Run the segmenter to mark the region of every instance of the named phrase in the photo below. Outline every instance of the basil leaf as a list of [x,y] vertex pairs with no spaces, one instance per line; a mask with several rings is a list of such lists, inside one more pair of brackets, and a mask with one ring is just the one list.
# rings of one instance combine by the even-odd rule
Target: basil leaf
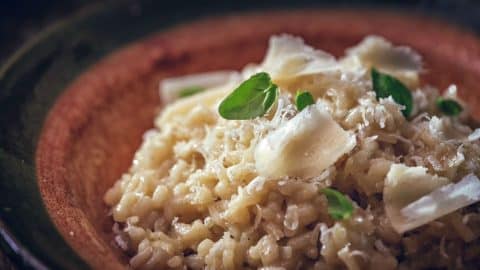
[[277,99],[278,91],[278,87],[272,83],[269,75],[263,71],[252,76],[241,84],[219,104],[219,113],[223,118],[231,120],[239,120],[252,119],[256,117],[263,116],[270,108]]
[[378,72],[375,68],[372,68],[371,73],[373,88],[376,94],[377,99],[384,98],[391,96],[395,102],[406,107],[402,111],[403,115],[406,117],[410,116],[413,106],[413,99],[411,93],[407,87],[403,83],[397,79],[387,74],[382,73]]
[[452,99],[447,99],[440,97],[436,100],[436,104],[440,111],[449,116],[456,116],[460,114],[463,110],[462,106],[456,101]]
[[188,87],[181,90],[180,91],[178,96],[182,98],[182,97],[186,97],[194,95],[205,90],[204,88],[197,86],[190,86],[192,87]]
[[295,103],[298,111],[301,111],[306,107],[315,103],[313,96],[307,91],[302,92],[298,91],[297,91],[295,99]]
[[346,196],[339,192],[333,189],[329,188],[325,188],[320,191],[327,197],[328,203],[328,212],[331,217],[336,220],[340,220],[347,219],[352,215],[354,209],[352,204],[350,200]]

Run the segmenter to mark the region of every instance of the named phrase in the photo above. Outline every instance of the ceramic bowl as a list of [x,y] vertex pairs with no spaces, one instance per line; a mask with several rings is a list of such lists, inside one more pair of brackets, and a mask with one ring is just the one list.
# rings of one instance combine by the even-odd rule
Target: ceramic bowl
[[143,4],[97,7],[49,30],[15,56],[0,73],[0,126],[2,130],[0,137],[0,210],[2,243],[18,263],[35,268],[84,269],[89,267],[97,269],[125,269],[129,259],[115,246],[111,232],[113,223],[109,211],[102,198],[107,189],[127,170],[145,131],[153,126],[154,116],[163,106],[158,94],[159,81],[164,77],[221,69],[238,69],[248,63],[261,61],[271,34],[286,33],[302,36],[309,44],[340,56],[346,48],[355,44],[368,34],[382,35],[396,44],[411,46],[424,57],[425,69],[421,81],[445,89],[451,82],[458,85],[460,96],[467,100],[476,117],[480,117],[480,89],[476,79],[480,77],[480,41],[474,34],[444,21],[406,12],[367,9],[299,8],[272,10],[244,10],[228,13],[217,13],[213,16],[198,16],[207,12],[199,7],[180,14],[158,9],[159,5],[150,2]]

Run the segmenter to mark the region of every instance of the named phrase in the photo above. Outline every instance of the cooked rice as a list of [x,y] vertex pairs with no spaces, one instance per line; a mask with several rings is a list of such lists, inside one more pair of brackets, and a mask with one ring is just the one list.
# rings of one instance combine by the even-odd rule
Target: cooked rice
[[[391,98],[376,100],[366,62],[353,63],[356,50],[351,50],[341,70],[331,70],[318,74],[301,76],[294,80],[273,79],[281,88],[281,95],[275,108],[265,116],[250,120],[226,120],[217,115],[218,102],[239,83],[235,82],[172,103],[155,119],[155,129],[147,132],[142,145],[135,155],[131,168],[105,195],[105,202],[112,207],[113,218],[119,227],[115,230],[117,245],[131,255],[130,264],[135,269],[348,269],[424,269],[428,268],[463,269],[477,269],[480,262],[480,221],[479,204],[471,205],[403,234],[396,233],[385,213],[382,197],[386,176],[392,164],[401,163],[407,166],[424,166],[430,174],[446,177],[455,183],[469,173],[480,174],[478,136],[468,125],[468,109],[456,118],[443,116],[434,105],[439,92],[431,86],[419,86],[417,72],[390,71],[412,89],[414,100],[414,115],[407,119],[400,112],[401,107]],[[261,139],[297,114],[292,97],[297,89],[307,89],[326,106],[333,119],[344,129],[356,135],[356,147],[316,177],[305,179],[286,176],[278,179],[271,179],[257,174],[254,156],[255,147]],[[327,199],[317,190],[331,185],[355,201],[355,211],[351,218],[338,221],[332,219],[327,212]],[[353,72],[352,65],[360,65]],[[449,94],[455,94],[451,87]]]

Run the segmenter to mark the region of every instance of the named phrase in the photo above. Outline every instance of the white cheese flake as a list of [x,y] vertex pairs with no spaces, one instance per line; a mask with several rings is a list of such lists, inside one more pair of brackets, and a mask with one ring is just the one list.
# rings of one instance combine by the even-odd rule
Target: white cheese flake
[[218,71],[194,74],[177,77],[168,78],[161,81],[160,84],[160,95],[162,102],[166,103],[170,103],[174,101],[179,98],[181,91],[187,88],[192,87],[199,87],[207,89],[217,87],[228,83],[233,81],[240,82],[241,78],[239,72],[235,71],[226,70],[224,71]]
[[393,72],[419,72],[422,68],[422,57],[410,48],[402,46],[395,47],[389,42],[383,38],[378,36],[368,36],[358,45],[347,50],[347,54],[345,60],[353,61],[364,66],[371,67]]
[[285,176],[309,178],[320,175],[325,169],[336,162],[339,158],[353,149],[356,144],[356,140],[355,135],[342,129],[331,117],[322,103],[309,106],[303,110],[294,117],[283,124],[277,129],[271,132],[264,138],[260,141],[255,150],[255,162],[257,171],[260,175],[272,178],[280,178]]
[[393,164],[387,174],[384,187],[383,196],[386,214],[390,221],[393,227],[397,232],[402,233],[410,228],[406,222],[405,217],[400,213],[401,209],[425,195],[442,186],[446,185],[450,182],[447,178],[429,174],[428,175],[426,167],[408,167],[402,164]]
[[334,56],[320,50],[317,50],[305,44],[301,38],[283,34],[284,35],[273,36],[270,38],[268,52],[259,68],[269,73],[274,82],[291,79],[302,76],[316,74],[331,71],[338,70],[339,66]]
[[480,139],[480,128],[475,129],[468,137],[468,140],[471,141],[475,141],[479,139]]
[[176,117],[184,117],[189,112],[197,105],[202,105],[208,107],[214,106],[216,104],[229,93],[239,85],[233,80],[221,86],[211,88],[206,91],[196,94],[190,97],[181,99],[171,104],[167,104],[160,117],[158,117],[155,121],[156,126],[160,126],[164,123],[167,123]]
[[469,174],[456,184],[449,184],[439,188],[411,203],[401,209],[401,214],[404,218],[403,222],[397,225],[398,229],[402,232],[413,229],[430,222],[438,218],[453,212],[459,209],[480,201],[480,181],[474,174]]
[[384,38],[379,36],[367,36],[360,44],[347,50],[346,56],[340,61],[344,68],[354,70],[369,69],[374,67],[383,72],[389,73],[409,86],[413,88],[418,84],[418,74],[422,69],[422,57],[410,48],[403,46],[394,46]]

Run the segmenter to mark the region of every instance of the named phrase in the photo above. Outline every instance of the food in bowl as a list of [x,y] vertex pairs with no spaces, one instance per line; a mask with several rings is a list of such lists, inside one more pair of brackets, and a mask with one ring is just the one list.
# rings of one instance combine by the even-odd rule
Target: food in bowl
[[301,38],[284,34],[271,37],[263,63],[247,65],[242,71],[217,71],[166,79],[161,82],[160,93],[163,101],[168,103],[155,120],[155,128],[145,133],[143,143],[135,155],[131,167],[105,195],[104,200],[111,207],[116,244],[131,256],[130,265],[136,269],[400,269],[453,268],[475,269],[480,260],[480,216],[478,206],[480,198],[480,181],[477,176],[480,170],[480,129],[474,129],[468,108],[456,95],[456,86],[452,85],[441,96],[437,88],[420,84],[419,75],[423,71],[421,57],[408,47],[397,47],[381,37],[369,36],[339,59],[305,44]]

